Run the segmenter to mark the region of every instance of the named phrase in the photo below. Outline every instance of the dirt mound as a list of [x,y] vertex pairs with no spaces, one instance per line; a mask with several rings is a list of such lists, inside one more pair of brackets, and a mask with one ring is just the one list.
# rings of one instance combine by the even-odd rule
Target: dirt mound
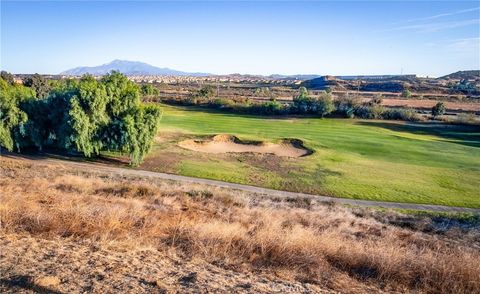
[[223,134],[214,136],[208,140],[196,140],[192,139],[183,141],[178,144],[180,147],[194,151],[210,153],[248,153],[246,152],[272,154],[285,157],[300,157],[309,155],[313,152],[304,146],[302,141],[297,139],[283,139],[280,143],[276,144],[268,142],[254,141],[243,141],[232,135]]
[[227,142],[240,143],[241,141],[235,136],[227,134],[221,134],[219,135],[215,135],[212,139],[213,142]]

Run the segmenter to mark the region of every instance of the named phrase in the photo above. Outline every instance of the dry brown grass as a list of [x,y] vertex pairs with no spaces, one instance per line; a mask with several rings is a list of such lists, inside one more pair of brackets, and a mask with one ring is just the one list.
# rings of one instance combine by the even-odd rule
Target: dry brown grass
[[2,158],[0,173],[0,211],[1,231],[5,234],[27,234],[44,238],[66,237],[116,243],[133,247],[141,245],[153,246],[160,251],[174,250],[185,258],[200,258],[223,267],[243,271],[268,272],[282,278],[317,284],[324,288],[347,292],[364,292],[372,288],[387,291],[438,293],[480,293],[480,253],[476,236],[457,234],[453,237],[401,228],[381,222],[367,215],[362,217],[345,208],[311,202],[271,199],[202,186],[136,178],[127,178],[90,171],[70,171],[57,167],[38,167],[15,160]]

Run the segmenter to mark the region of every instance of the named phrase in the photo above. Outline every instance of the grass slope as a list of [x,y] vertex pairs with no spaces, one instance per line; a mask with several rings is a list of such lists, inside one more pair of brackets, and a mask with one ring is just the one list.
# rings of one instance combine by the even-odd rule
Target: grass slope
[[[480,183],[480,129],[451,126],[414,125],[397,122],[338,119],[299,118],[278,119],[228,114],[189,108],[165,106],[160,136],[142,168],[191,176],[209,178],[286,190],[330,195],[349,198],[473,207],[480,207],[480,197],[478,190]],[[180,140],[222,133],[233,134],[243,139],[262,140],[275,142],[283,138],[298,138],[315,151],[313,155],[300,158],[281,158],[270,155],[236,154],[207,154],[182,149],[176,145]]]

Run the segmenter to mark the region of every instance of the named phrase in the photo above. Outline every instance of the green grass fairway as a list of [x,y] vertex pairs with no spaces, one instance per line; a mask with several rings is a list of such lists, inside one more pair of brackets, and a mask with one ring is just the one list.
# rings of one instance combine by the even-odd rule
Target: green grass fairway
[[[343,119],[293,118],[269,118],[229,114],[192,108],[163,106],[164,113],[161,124],[161,130],[153,149],[141,167],[145,169],[220,180],[278,189],[350,198],[474,207],[480,208],[480,129],[471,127],[416,125],[399,122]],[[306,146],[316,151],[311,155],[299,158],[289,158],[255,154],[210,154],[186,150],[177,146],[178,141],[188,138],[199,138],[209,135],[223,133],[235,135],[242,139],[259,140],[275,142],[285,138],[297,138],[303,140]]]

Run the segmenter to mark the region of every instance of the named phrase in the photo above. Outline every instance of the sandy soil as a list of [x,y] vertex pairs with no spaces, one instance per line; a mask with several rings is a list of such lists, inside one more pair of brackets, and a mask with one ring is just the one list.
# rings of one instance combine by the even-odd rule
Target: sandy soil
[[244,142],[234,136],[228,135],[216,135],[211,140],[203,141],[194,140],[192,139],[183,141],[178,144],[180,147],[191,150],[200,152],[213,153],[244,153],[248,152],[257,153],[272,154],[285,157],[299,157],[307,155],[311,153],[308,149],[304,148],[300,140],[285,140],[278,144],[266,142],[258,142],[254,143]]

